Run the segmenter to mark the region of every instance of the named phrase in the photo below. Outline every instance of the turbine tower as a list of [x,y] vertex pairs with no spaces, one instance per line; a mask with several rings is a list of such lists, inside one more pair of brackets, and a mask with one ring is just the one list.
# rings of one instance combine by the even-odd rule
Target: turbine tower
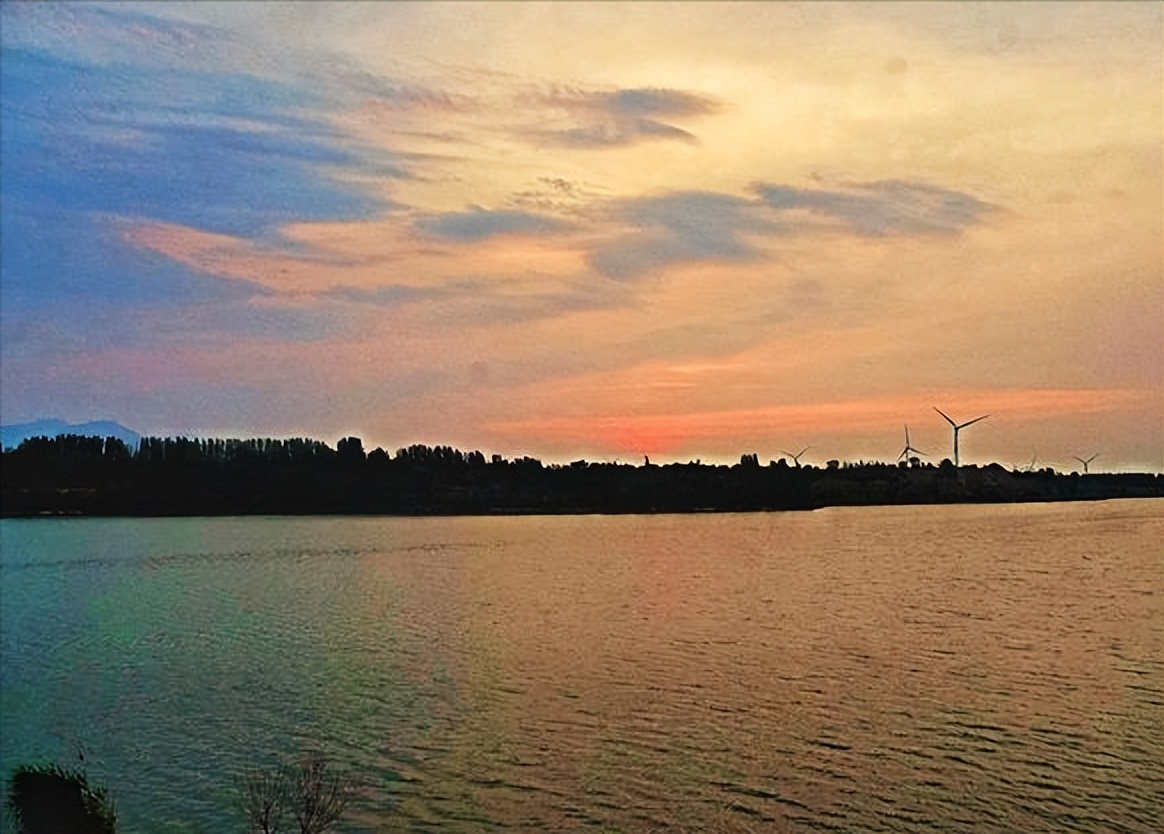
[[1093,454],[1093,455],[1086,459],[1081,458],[1077,456],[1072,456],[1077,460],[1083,465],[1084,471],[1084,475],[1089,474],[1089,470],[1088,470],[1090,462],[1094,460],[1098,455],[1098,453]]
[[934,410],[942,416],[953,428],[953,443],[954,463],[955,467],[960,466],[959,457],[959,434],[960,430],[986,418],[991,415],[984,415],[960,424],[957,423],[942,411],[934,406]]
[[927,454],[917,449],[911,445],[908,428],[907,424],[905,427],[905,445],[898,457],[897,460],[900,461],[907,458],[908,453],[912,452],[918,455],[924,455]]
[[794,461],[796,468],[800,468],[799,458],[811,447],[806,445],[800,452],[796,454],[783,450],[781,450],[782,453],[792,458]]

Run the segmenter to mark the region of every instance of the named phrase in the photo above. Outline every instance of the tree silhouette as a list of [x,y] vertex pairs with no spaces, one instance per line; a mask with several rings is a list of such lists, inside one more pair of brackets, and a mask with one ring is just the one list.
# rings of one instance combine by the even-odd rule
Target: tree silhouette
[[250,772],[241,779],[242,797],[241,807],[247,822],[249,834],[283,834],[293,829],[284,827],[285,821],[292,820],[299,834],[324,834],[339,820],[345,810],[351,790],[351,782],[337,775],[328,773],[326,762],[318,756],[308,756],[299,767],[282,766],[272,770]]
[[346,463],[361,462],[365,460],[365,454],[361,439],[357,437],[348,437],[339,441],[337,445],[337,453],[340,459]]

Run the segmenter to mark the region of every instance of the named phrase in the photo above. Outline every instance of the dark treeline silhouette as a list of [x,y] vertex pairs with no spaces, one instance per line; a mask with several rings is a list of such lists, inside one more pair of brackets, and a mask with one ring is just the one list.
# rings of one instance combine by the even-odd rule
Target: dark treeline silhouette
[[939,465],[829,462],[825,468],[789,465],[783,460],[762,464],[757,454],[745,454],[735,466],[684,463],[635,465],[579,461],[546,465],[530,456],[511,459],[439,446],[413,445],[390,454],[379,448],[366,453],[360,438],[345,438],[333,449],[319,440],[143,438],[135,450],[118,439],[70,436],[34,438],[3,454],[0,476],[0,511],[9,516],[48,514],[117,515],[388,514],[623,513],[808,509],[832,505],[853,505],[1076,500],[1164,496],[1164,476],[1149,474],[1059,474],[1047,468],[1033,473],[1008,470],[1000,465],[955,467],[948,459]]

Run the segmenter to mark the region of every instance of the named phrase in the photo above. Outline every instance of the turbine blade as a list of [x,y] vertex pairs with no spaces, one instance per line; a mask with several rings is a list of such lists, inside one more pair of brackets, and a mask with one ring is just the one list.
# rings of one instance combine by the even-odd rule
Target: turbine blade
[[933,409],[938,413],[952,426],[957,427],[956,423],[946,414],[936,407]]
[[961,429],[971,425],[985,419],[990,416],[989,414],[987,415],[983,415],[961,424],[956,428]]

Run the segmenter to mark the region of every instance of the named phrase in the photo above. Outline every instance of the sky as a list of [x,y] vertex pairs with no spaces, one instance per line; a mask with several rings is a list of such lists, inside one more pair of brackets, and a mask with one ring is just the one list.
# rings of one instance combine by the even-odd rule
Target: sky
[[366,448],[440,444],[547,461],[732,461],[754,451],[763,463],[809,446],[802,462],[895,460],[906,439],[936,460],[951,455],[952,432],[935,407],[959,421],[990,415],[961,434],[962,463],[1080,468],[1075,458],[1098,454],[1091,471],[1162,470],[1164,451],[1164,7],[1157,3],[99,3],[0,3],[0,421],[113,419],[145,435],[361,437]]

